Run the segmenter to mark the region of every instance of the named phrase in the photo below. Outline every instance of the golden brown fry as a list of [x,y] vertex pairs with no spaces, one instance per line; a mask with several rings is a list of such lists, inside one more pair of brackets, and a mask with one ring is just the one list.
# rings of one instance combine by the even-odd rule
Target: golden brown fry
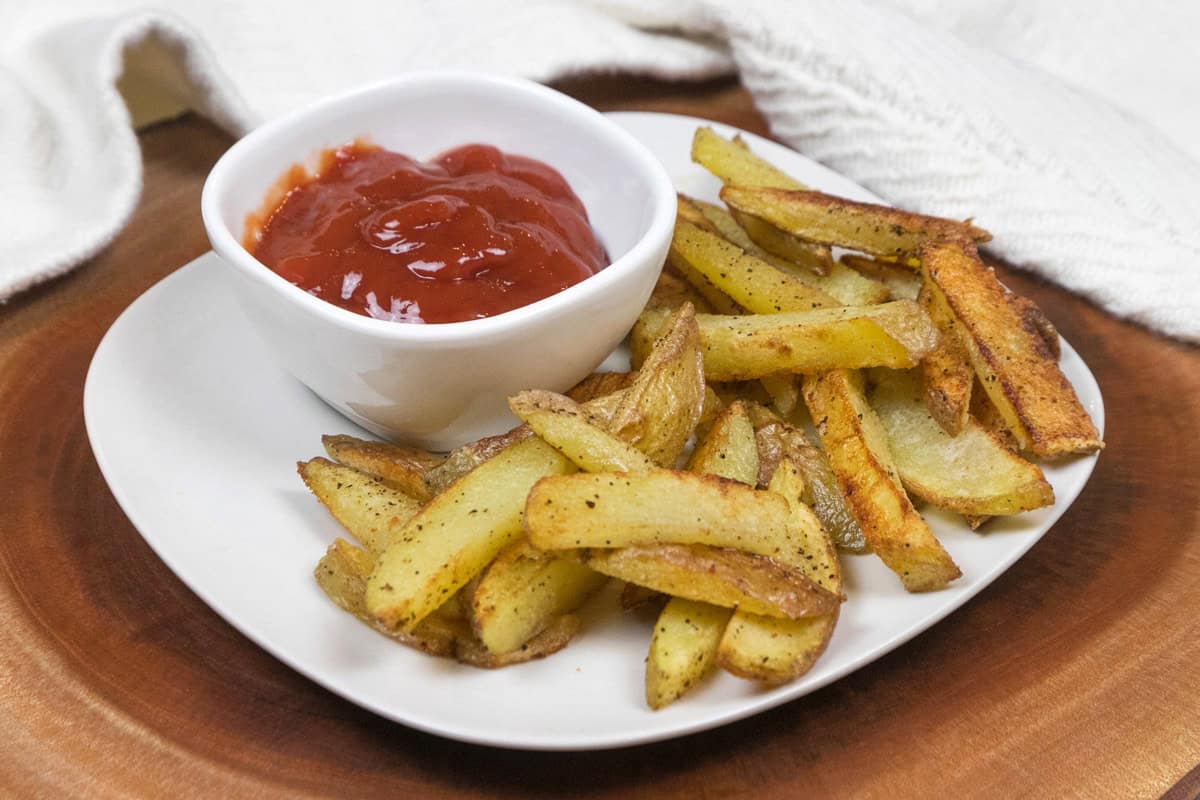
[[756,217],[734,211],[733,216],[738,224],[757,245],[769,253],[796,265],[818,276],[827,276],[831,271],[833,262],[831,249],[828,245],[801,240]]
[[769,314],[841,305],[835,298],[807,284],[788,272],[775,268],[772,264],[746,252],[721,236],[682,220],[676,224],[672,247],[677,259],[682,261],[750,313]]
[[305,483],[317,498],[355,539],[372,553],[380,553],[396,538],[407,523],[420,510],[420,503],[410,495],[385,485],[373,477],[356,469],[320,457],[296,464],[298,472]]
[[1061,347],[1059,334],[1056,327],[1035,302],[1025,296],[1019,295],[1004,287],[1006,291],[1006,297],[1019,315],[1026,330],[1039,336],[1045,344],[1051,355],[1057,360],[1061,358]]
[[425,481],[425,472],[443,463],[444,457],[421,450],[382,442],[365,440],[347,435],[324,435],[322,439],[323,446],[331,459],[360,470],[380,479],[384,483],[421,501],[427,500],[431,495]]
[[934,241],[960,240],[987,242],[991,235],[967,222],[962,222],[912,213],[886,206],[852,201],[817,192],[725,186],[721,191],[721,198],[735,211],[758,218],[805,240],[881,256],[907,257],[918,253],[922,245]]
[[517,650],[550,625],[564,613],[574,610],[606,583],[605,577],[572,560],[538,550],[522,539],[500,554],[483,572],[470,595],[470,618],[476,636],[491,653],[504,654]]
[[620,473],[570,475],[541,479],[529,493],[524,520],[532,544],[543,549],[603,548],[661,544],[699,544],[733,548],[774,558],[793,544],[787,505],[770,493],[757,491],[743,484],[711,476],[662,469],[632,476]]
[[1020,452],[1021,448],[1018,442],[1001,415],[987,394],[978,383],[978,378],[971,397],[970,415],[975,422],[995,437],[1008,449],[1013,452]]
[[739,135],[730,140],[722,137],[709,127],[699,127],[693,137],[691,156],[692,160],[726,183],[748,186],[772,187],[784,189],[804,189],[804,185],[753,153]]
[[635,378],[635,372],[598,372],[593,373],[570,389],[566,394],[571,399],[578,403],[585,403],[605,397],[628,388]]
[[729,608],[741,608],[763,615],[792,618],[828,613],[840,604],[840,596],[827,590],[811,579],[807,570],[772,558],[736,549],[701,545],[656,544],[608,548],[583,548],[569,552],[592,570],[671,595]]
[[1041,337],[1027,330],[1019,313],[1012,307],[993,271],[984,265],[970,244],[931,244],[921,249],[924,275],[933,300],[959,320],[975,374],[1022,448],[1044,458],[1094,452],[1104,447],[1097,429]]
[[970,419],[956,436],[950,436],[933,419],[923,402],[920,380],[915,372],[881,370],[873,376],[877,382],[869,398],[888,436],[889,448],[904,486],[914,495],[938,507],[972,516],[1009,515],[1053,504],[1054,494],[1041,469],[1008,450],[1003,443]]
[[685,221],[694,226],[712,233],[718,233],[715,227],[704,215],[702,211],[695,201],[685,195],[677,194],[677,221]]
[[526,426],[522,425],[506,433],[478,440],[459,447],[450,452],[443,463],[431,469],[426,473],[425,480],[431,496],[441,493],[451,484],[510,446],[533,436],[532,431]]
[[464,636],[455,642],[455,658],[462,663],[479,668],[493,669],[543,658],[564,648],[574,637],[580,628],[580,620],[572,614],[565,614],[555,618],[539,633],[518,648],[506,653],[495,653],[489,650],[477,639],[472,636]]
[[759,380],[771,399],[771,407],[779,414],[784,417],[790,417],[800,404],[800,394],[797,376],[792,373],[781,373],[764,376]]
[[664,334],[655,341],[635,380],[625,393],[608,426],[609,433],[635,447],[660,465],[672,466],[693,433],[701,414],[705,392],[705,385],[698,330],[692,305],[686,303],[667,320]]
[[922,286],[918,301],[938,329],[940,336],[938,345],[920,361],[925,390],[925,401],[932,416],[949,435],[955,436],[964,429],[968,421],[972,389],[975,379],[961,328],[952,314],[947,313],[943,304],[933,302],[930,288]]
[[669,271],[665,269],[660,274],[646,307],[663,309],[673,311],[681,306],[686,302],[692,303],[698,313],[713,313],[715,309],[705,296],[688,281],[673,270]]
[[[710,381],[730,381],[756,379],[779,372],[810,373],[828,369],[879,366],[906,368],[916,365],[937,343],[937,332],[925,313],[912,301],[895,301],[875,306],[835,308],[775,315],[727,316],[701,315],[696,316],[703,350],[704,375]],[[658,330],[664,317],[661,312],[646,310],[639,322],[644,331]]]
[[900,482],[882,425],[864,397],[859,377],[844,369],[804,378],[804,395],[831,466],[838,478],[847,501],[872,549],[901,580],[908,591],[939,590],[962,573],[913,506]]
[[[567,397],[541,391],[526,391],[508,399],[511,410],[540,437],[582,469],[589,472],[619,471],[624,472],[644,472],[654,467],[654,463],[640,451],[600,427],[604,422],[588,415],[584,406],[576,405]],[[550,395],[559,399],[547,401]]]
[[656,710],[673,702],[699,683],[715,664],[717,649],[727,622],[732,612],[726,608],[676,597],[670,600],[660,614],[654,629],[646,665],[645,690],[648,705]]
[[529,489],[538,479],[548,475],[562,475],[575,470],[571,463],[537,437],[514,444],[480,465],[435,497],[399,531],[380,557],[368,583],[367,606],[370,612],[390,627],[401,627],[408,631],[487,566],[496,555],[522,534],[522,512]]
[[837,261],[822,265],[819,273],[814,266],[815,262],[799,265],[774,254],[759,245],[741,226],[731,213],[720,206],[696,201],[696,205],[722,236],[747,252],[794,276],[798,280],[833,297],[842,305],[867,305],[882,302],[888,299],[890,290],[879,281],[862,275]]
[[[726,314],[739,314],[744,311],[735,301],[726,294],[704,275],[696,270],[672,248],[668,254],[666,265],[671,270],[683,277],[704,300],[705,304],[715,313]],[[658,302],[663,303],[668,302],[664,289],[664,294]]]

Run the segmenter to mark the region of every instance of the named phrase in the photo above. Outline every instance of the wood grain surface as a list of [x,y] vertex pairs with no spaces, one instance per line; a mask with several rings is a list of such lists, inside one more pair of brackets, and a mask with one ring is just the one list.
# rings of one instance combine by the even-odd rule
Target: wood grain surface
[[[153,555],[118,507],[97,470],[84,430],[80,396],[91,355],[113,319],[148,286],[208,249],[199,216],[199,193],[206,172],[231,140],[194,116],[144,132],[145,188],[136,216],[110,248],[81,268],[0,308],[0,794],[21,796],[726,797],[983,797],[1192,798],[1200,791],[1200,461],[1200,353],[1100,313],[1067,292],[1007,270],[1003,279],[1041,304],[1094,370],[1107,401],[1107,448],[1084,494],[1033,551],[965,607],[900,649],[822,691],[740,723],[679,740],[625,750],[576,754],[524,753],[460,744],[413,731],[362,711],[286,668],[218,618]],[[636,108],[689,113],[766,131],[747,94],[728,81],[686,85],[608,78],[570,81],[562,87],[600,108]]]

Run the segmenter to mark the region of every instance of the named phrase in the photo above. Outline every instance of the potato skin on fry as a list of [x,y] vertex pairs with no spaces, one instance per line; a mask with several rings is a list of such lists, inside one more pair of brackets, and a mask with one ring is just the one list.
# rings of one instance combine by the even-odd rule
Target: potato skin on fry
[[1038,456],[1051,459],[1073,454],[1096,452],[1103,447],[1099,432],[1040,335],[1030,331],[994,274],[980,259],[970,243],[930,244],[920,249],[924,275],[934,303],[940,304],[961,323],[970,360],[979,381],[1023,449],[1028,449]]
[[836,370],[814,376],[806,376],[804,387],[805,399],[842,490],[871,548],[900,579],[908,591],[940,590],[962,573],[913,506],[901,484],[880,422],[866,401],[858,378],[845,370]]
[[947,313],[943,305],[934,302],[929,287],[923,285],[917,300],[939,330],[940,338],[937,347],[926,355],[921,362],[925,391],[925,401],[932,416],[949,435],[955,436],[967,426],[972,390],[975,378],[960,326],[951,314]]
[[359,543],[373,553],[381,553],[420,509],[420,503],[408,494],[386,485],[370,475],[348,466],[319,457],[297,464],[298,473],[315,496]]
[[402,491],[420,501],[428,500],[431,494],[425,480],[425,472],[443,463],[444,457],[421,450],[383,442],[365,440],[347,435],[323,435],[322,443],[329,457],[338,462],[355,468],[381,479],[385,484]]

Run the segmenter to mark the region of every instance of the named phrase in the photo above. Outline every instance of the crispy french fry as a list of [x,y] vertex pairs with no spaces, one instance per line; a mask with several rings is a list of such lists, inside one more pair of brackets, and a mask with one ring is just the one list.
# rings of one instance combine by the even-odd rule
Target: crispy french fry
[[923,402],[920,380],[915,372],[880,370],[874,376],[876,383],[869,399],[887,434],[889,446],[902,482],[910,493],[938,507],[972,516],[1009,515],[1053,504],[1055,495],[1040,468],[1008,450],[1002,442],[969,419],[957,436],[950,436],[934,421]]
[[804,185],[753,153],[739,135],[730,140],[720,136],[710,127],[699,127],[694,134],[691,153],[692,160],[726,183],[747,186],[771,187],[783,189],[805,189]]
[[827,276],[832,268],[832,250],[828,245],[801,240],[756,217],[734,211],[733,215],[746,234],[759,246],[769,253],[796,265],[819,276]]
[[1042,458],[1056,458],[1072,454],[1096,452],[1104,446],[1097,429],[1041,337],[1027,330],[1020,314],[1014,309],[993,271],[984,265],[970,244],[931,244],[920,249],[925,279],[933,301],[960,322],[972,366],[986,392],[1022,448]]
[[[761,616],[739,608],[730,619],[718,648],[717,661],[726,670],[740,677],[776,684],[791,680],[809,671],[828,644],[838,619],[838,607],[825,614],[790,620]],[[786,499],[796,520],[796,527],[803,535],[802,550],[792,556],[797,564],[805,564],[812,579],[832,593],[840,595],[842,590],[841,568],[832,542],[803,501],[804,483],[799,468],[785,458],[772,480],[770,489]]]
[[702,411],[705,389],[699,334],[692,305],[686,303],[667,320],[664,334],[656,340],[632,384],[627,389],[608,426],[609,432],[638,449],[660,465],[671,466],[679,456],[695,428]]
[[[589,418],[581,406],[570,407],[561,402],[547,404],[545,397],[554,393],[538,391],[528,391],[509,398],[510,409],[540,437],[580,468],[589,472],[645,472],[655,466],[648,456],[597,425],[597,420]],[[559,395],[560,400],[575,405],[567,398]]]
[[[895,301],[875,306],[835,308],[775,315],[731,316],[697,315],[706,378],[713,381],[730,381],[756,379],[779,372],[809,373],[830,369],[875,366],[906,368],[916,365],[937,343],[937,332],[928,318],[913,301]],[[664,317],[661,311],[648,310],[641,315],[644,331],[660,330]]]
[[568,391],[567,396],[578,403],[586,403],[602,399],[624,390],[632,383],[636,374],[632,372],[597,372],[590,375]]
[[[724,314],[739,314],[744,312],[740,305],[726,294],[704,275],[696,270],[672,248],[668,254],[666,267],[684,278],[703,299],[705,304],[715,313]],[[668,302],[665,288],[656,302],[661,303]]]
[[456,641],[454,657],[461,662],[478,668],[493,669],[543,658],[557,652],[567,645],[580,629],[580,620],[572,614],[564,614],[551,620],[545,628],[531,639],[514,650],[504,653],[496,653],[489,650],[479,640],[472,636],[465,636]]
[[673,702],[699,683],[714,665],[717,651],[723,632],[732,612],[728,609],[676,597],[671,599],[660,613],[652,638],[646,667],[645,692],[648,705],[657,710]]
[[443,463],[429,470],[424,477],[431,496],[440,494],[451,484],[463,477],[477,467],[512,445],[534,436],[532,432],[527,426],[522,425],[508,432],[468,443],[451,451]]
[[1057,361],[1061,356],[1060,338],[1056,327],[1037,304],[1029,298],[1019,295],[1004,287],[1006,291],[1006,297],[1019,315],[1026,330],[1039,336],[1045,344],[1048,351]]
[[714,233],[718,232],[713,225],[705,216],[695,201],[685,195],[677,194],[677,221],[685,221],[699,228]]
[[564,475],[574,470],[570,462],[538,438],[530,438],[510,446],[472,470],[432,500],[398,532],[379,558],[368,584],[366,601],[369,612],[390,627],[400,627],[409,631],[484,568],[502,550],[521,535],[524,501],[534,483],[546,475]]
[[296,464],[298,473],[315,496],[359,543],[373,553],[380,553],[396,538],[407,523],[420,510],[420,503],[408,494],[384,484],[371,476],[356,469],[320,457]]
[[912,213],[886,206],[852,201],[817,192],[726,186],[721,190],[721,198],[737,212],[758,218],[805,240],[881,256],[906,258],[919,252],[922,245],[936,241],[959,240],[987,242],[991,235],[967,222],[962,222]]
[[471,595],[470,616],[475,635],[492,654],[504,654],[517,650],[548,627],[560,616],[577,608],[606,582],[605,577],[574,561],[538,550],[522,539],[500,554],[482,574]]
[[947,434],[955,437],[966,427],[969,416],[972,389],[975,378],[961,328],[954,316],[948,312],[943,304],[933,302],[930,288],[923,286],[920,291],[918,301],[938,329],[940,336],[938,345],[921,360],[921,368],[923,377],[925,402],[932,416]]
[[859,377],[843,369],[805,377],[804,395],[833,470],[837,476],[849,506],[872,549],[901,580],[907,591],[939,590],[962,573],[913,506],[900,482],[882,425],[864,397]]
[[833,262],[823,266],[820,272],[814,271],[812,262],[806,265],[799,265],[780,257],[760,246],[741,226],[730,212],[719,206],[697,201],[696,205],[722,236],[747,252],[794,276],[798,280],[829,295],[844,305],[867,305],[882,302],[888,299],[890,290],[879,281],[865,276],[839,262]]
[[[712,476],[658,469],[644,474],[579,474],[544,478],[529,493],[524,521],[533,545],[545,549],[605,548],[665,544],[698,544],[733,548],[772,557],[793,546],[787,504],[771,493],[758,491],[739,483]],[[661,502],[664,497],[673,498],[671,503]]]
[[421,450],[382,442],[365,440],[347,435],[324,435],[322,442],[328,456],[335,461],[360,470],[380,479],[385,484],[406,493],[420,501],[426,501],[431,495],[425,480],[425,472],[443,463],[444,457]]
[[778,269],[768,262],[751,255],[719,235],[682,220],[676,224],[672,247],[675,255],[739,305],[752,313],[765,314],[806,310],[840,305],[835,298],[807,284],[788,272]]

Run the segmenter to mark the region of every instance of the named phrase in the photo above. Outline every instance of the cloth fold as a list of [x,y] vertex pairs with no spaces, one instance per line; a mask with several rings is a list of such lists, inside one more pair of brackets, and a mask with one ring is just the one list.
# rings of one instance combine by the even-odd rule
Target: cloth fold
[[1141,2],[1134,18],[1110,3],[967,0],[790,0],[539,0],[518,4],[449,0],[438,4],[344,0],[336,4],[163,0],[153,9],[122,0],[67,0],[7,13],[0,70],[0,300],[69,269],[101,250],[129,219],[140,191],[141,166],[133,124],[192,107],[234,134],[324,95],[417,67],[465,67],[544,80],[591,72],[641,73],[678,80],[738,72],[778,138],[905,208],[956,217],[972,216],[995,234],[992,253],[1088,297],[1113,313],[1186,341],[1200,340],[1200,120],[1189,99],[1200,96],[1200,71],[1185,69],[1186,35],[1200,20],[1200,11],[1165,0]]

